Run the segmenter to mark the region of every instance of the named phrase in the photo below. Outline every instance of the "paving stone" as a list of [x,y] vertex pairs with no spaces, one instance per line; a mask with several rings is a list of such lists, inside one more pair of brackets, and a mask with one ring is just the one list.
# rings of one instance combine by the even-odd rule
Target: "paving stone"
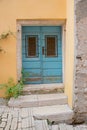
[[21,130],[29,130],[29,128],[24,128]]
[[7,118],[2,118],[3,123],[4,122],[7,122]]
[[0,130],[5,130],[2,128],[0,128]]
[[8,114],[9,113],[3,113],[2,118],[7,118]]
[[58,127],[58,125],[53,125],[51,128],[51,130],[59,130]]
[[[35,115],[35,112],[39,113],[40,111],[41,115],[43,115],[44,115],[44,117],[47,112],[49,116],[50,113],[53,114],[53,112],[56,117],[56,109],[58,113],[58,108],[62,113],[62,111],[67,112],[68,112],[68,108],[66,105],[66,107],[62,107],[58,106],[58,107],[53,106],[49,107],[47,105],[45,109],[42,109],[42,107],[32,108],[20,108],[22,109],[16,108],[11,108],[5,107],[0,110],[0,118],[2,118],[0,126],[0,130],[87,130],[87,125],[81,125],[74,127],[71,125],[64,124],[62,123],[57,125],[53,125],[49,127],[47,123],[47,120],[37,120],[32,116]],[[68,116],[66,113],[66,115],[62,114],[63,119],[64,118]],[[61,118],[61,114],[60,113],[58,118]],[[71,112],[71,110],[69,109],[70,111],[69,112]],[[47,109],[48,108],[50,109]]]
[[29,128],[28,130],[35,130],[35,127],[31,127],[33,128]]
[[14,107],[14,110],[19,112],[20,108],[18,108]]
[[48,125],[46,120],[39,120],[35,121],[35,130],[49,130]]
[[11,113],[14,118],[17,118],[19,113],[18,112],[17,110],[12,110],[12,112]]
[[33,116],[33,108],[28,108],[28,113],[29,117]]
[[21,123],[18,123],[18,129],[21,129],[22,125]]
[[75,127],[75,130],[87,130],[87,127],[85,127],[78,125],[80,126]]
[[83,124],[85,125],[79,125],[80,128],[84,130],[87,130],[87,125]]
[[25,128],[30,128],[35,126],[34,122],[34,118],[33,117],[29,117],[27,118],[23,118],[22,120],[22,124],[21,125],[22,129]]
[[2,116],[1,112],[0,114],[0,118]]
[[6,124],[6,122],[1,122],[0,127],[1,128],[5,128]]
[[67,130],[65,124],[59,124],[58,126],[59,130]]
[[31,128],[26,128],[21,130],[35,130],[35,128],[33,127]]
[[18,122],[21,122],[22,120],[20,116],[19,115]]
[[28,117],[28,109],[26,108],[22,108],[21,113],[21,117],[24,118]]
[[79,127],[75,127],[74,130],[80,130],[80,128]]
[[21,122],[22,118],[21,117],[21,109],[19,112],[18,122]]
[[7,123],[5,129],[5,130],[9,130],[11,125],[12,117],[10,113],[8,116],[8,118]]
[[5,107],[4,109],[4,113],[9,113],[11,109],[9,107]]
[[17,128],[17,118],[13,118],[11,125],[11,130],[16,130]]
[[4,111],[5,108],[0,108],[0,115],[2,115]]
[[73,130],[73,126],[69,125],[65,125],[66,129],[67,130]]
[[29,128],[32,127],[34,127],[35,126],[34,119],[33,117],[30,117],[28,118],[29,122]]
[[23,118],[22,121],[22,129],[27,128],[29,128],[29,122],[28,118]]

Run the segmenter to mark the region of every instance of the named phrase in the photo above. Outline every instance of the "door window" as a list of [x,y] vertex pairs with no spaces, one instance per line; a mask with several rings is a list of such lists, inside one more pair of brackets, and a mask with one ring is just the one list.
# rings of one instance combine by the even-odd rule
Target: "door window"
[[38,55],[38,49],[37,42],[38,36],[27,36],[27,45],[28,43],[26,50],[27,48],[27,56],[31,58],[37,57]]
[[57,36],[45,36],[45,45],[46,49],[45,47],[46,54],[45,52],[46,57],[56,57],[58,52],[56,51],[58,51],[57,44]]

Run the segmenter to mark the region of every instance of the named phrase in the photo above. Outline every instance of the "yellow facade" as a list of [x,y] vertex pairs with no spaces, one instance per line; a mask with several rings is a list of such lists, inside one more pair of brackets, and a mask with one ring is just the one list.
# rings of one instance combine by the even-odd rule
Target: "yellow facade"
[[68,96],[68,101],[70,106],[72,107],[73,101],[73,89],[74,81],[73,83],[74,79],[74,0],[67,0],[67,15],[66,30],[66,43],[65,47],[66,45],[65,50],[65,92]]
[[[0,1],[0,34],[2,34],[4,32],[8,32],[8,30],[12,31],[15,35],[16,37],[16,23],[17,19],[60,19],[66,19],[66,0],[36,0],[38,1],[32,0],[33,1],[27,0],[10,0],[9,2],[6,0],[2,0],[4,1]],[[15,82],[17,79],[17,61],[16,46],[17,42],[16,38],[15,38],[11,36],[7,39],[0,41],[0,45],[3,47],[6,52],[5,54],[0,54],[0,61],[1,59],[0,66],[0,83],[5,83],[10,77],[14,78]],[[4,95],[3,94],[1,91],[0,96]]]
[[[0,34],[2,34],[4,32],[8,32],[9,30],[13,32],[15,36],[16,36],[17,28],[17,23],[16,23],[18,19],[22,20],[31,19],[50,19],[65,20],[67,17],[66,28],[66,36],[65,55],[65,91],[69,98],[69,103],[72,107],[72,96],[73,78],[73,71],[74,53],[74,47],[73,42],[74,44],[74,37],[73,39],[74,34],[73,29],[74,31],[73,17],[71,17],[75,14],[73,14],[74,6],[73,0],[36,0],[38,1],[32,0],[10,0],[9,2],[6,0],[2,0],[4,1],[0,1]],[[11,36],[6,39],[1,41],[0,40],[0,45],[3,47],[6,52],[5,54],[3,53],[0,54],[0,83],[4,83],[7,82],[10,77],[14,78],[15,81],[17,81],[17,45],[17,41],[16,37],[15,37]],[[4,90],[0,91],[0,96],[3,96]],[[66,16],[66,12],[67,10],[67,15]],[[67,2],[67,6],[66,5]],[[65,8],[67,7],[67,9]]]

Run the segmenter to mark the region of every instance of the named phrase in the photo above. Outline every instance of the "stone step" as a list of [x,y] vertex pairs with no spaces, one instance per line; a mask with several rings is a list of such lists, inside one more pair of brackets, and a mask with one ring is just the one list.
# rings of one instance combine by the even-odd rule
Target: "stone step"
[[23,93],[22,91],[23,95],[36,94],[41,94],[54,93],[63,93],[64,91],[64,86],[61,84],[47,84],[49,85],[45,84],[39,84],[35,85],[25,85],[23,89]]
[[18,108],[25,107],[34,107],[47,106],[58,105],[62,105],[67,104],[67,96],[63,93],[59,94],[43,94],[39,95],[41,94],[37,95],[33,95],[19,96],[16,100],[15,98],[11,98],[9,102],[8,101],[8,106],[13,107],[20,107]]
[[68,123],[72,123],[73,117],[73,112],[69,107],[68,105],[56,105],[52,106],[47,106],[35,108],[33,110],[34,114],[34,118],[40,120],[48,120],[50,122],[54,122],[59,123],[63,122],[61,123],[65,122]]
[[49,130],[48,123],[47,125],[47,120],[36,120],[35,123],[35,130]]

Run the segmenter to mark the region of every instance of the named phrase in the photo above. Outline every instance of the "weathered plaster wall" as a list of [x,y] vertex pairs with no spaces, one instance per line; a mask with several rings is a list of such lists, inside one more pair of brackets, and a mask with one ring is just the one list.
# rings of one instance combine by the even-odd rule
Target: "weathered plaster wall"
[[87,0],[75,0],[75,15],[76,19],[75,23],[76,33],[75,41],[76,47],[76,62],[75,67],[76,65],[75,70],[75,84],[74,93],[75,91],[74,96],[74,103],[75,119],[78,123],[79,122],[86,120],[87,120]]
[[[0,34],[2,34],[2,32],[6,32],[10,29],[16,36],[17,31],[16,26],[17,28],[17,22],[16,24],[17,19],[25,19],[23,20],[30,19],[58,19],[56,20],[66,19],[66,0],[32,0],[8,0],[0,0]],[[19,43],[17,43],[17,39],[13,37],[8,37],[8,39],[1,41],[0,40],[0,45],[5,49],[6,53],[4,54],[0,54],[0,83],[5,83],[11,76],[16,82],[17,76],[17,46],[15,46]],[[0,96],[2,96],[3,95],[3,91],[0,91]]]

